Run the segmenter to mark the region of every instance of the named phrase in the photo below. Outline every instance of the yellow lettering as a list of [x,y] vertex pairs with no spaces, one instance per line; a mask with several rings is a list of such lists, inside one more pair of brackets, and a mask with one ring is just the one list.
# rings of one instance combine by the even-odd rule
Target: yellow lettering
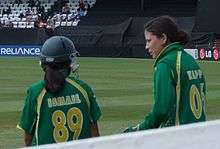
[[198,79],[199,76],[198,71],[199,70],[195,70],[195,79]]
[[51,108],[52,106],[51,98],[48,98],[48,107]]
[[202,72],[199,68],[198,70],[187,71],[188,79],[190,80],[197,79],[201,79],[202,77]]
[[79,95],[77,94],[73,95],[71,95],[71,99],[73,102],[74,103],[81,103],[81,100],[79,99]]
[[52,103],[53,107],[58,106],[56,99],[57,98],[52,98]]
[[73,104],[71,100],[70,96],[66,96],[66,104],[68,105]]
[[75,95],[76,103],[81,103],[81,101],[78,94]]
[[195,79],[195,74],[196,76],[195,71],[191,71],[192,73],[192,79]]
[[202,77],[202,71],[200,70],[198,70],[200,80]]
[[192,80],[192,76],[191,71],[187,71],[188,76],[189,80]]
[[63,96],[62,97],[58,97],[57,99],[58,105],[59,106],[65,105],[65,100]]
[[65,97],[63,96],[59,97],[55,98],[56,97],[52,98],[48,98],[47,103],[48,101],[48,107],[50,108],[58,106],[69,105],[79,103],[81,103],[81,101],[78,94],[74,94],[76,95],[66,96]]

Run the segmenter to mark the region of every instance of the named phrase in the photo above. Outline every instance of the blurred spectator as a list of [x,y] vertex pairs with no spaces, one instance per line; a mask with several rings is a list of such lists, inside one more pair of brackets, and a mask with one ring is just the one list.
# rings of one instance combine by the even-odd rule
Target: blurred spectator
[[85,11],[86,9],[85,4],[83,0],[79,0],[78,9],[77,8],[78,12],[81,11]]
[[6,20],[4,26],[4,27],[13,28],[13,24],[10,20]]
[[38,0],[36,0],[35,5],[38,9],[41,5],[41,2]]
[[34,7],[35,5],[35,1],[33,0],[28,0],[27,3],[28,3],[28,7]]
[[85,16],[87,14],[87,10],[85,4],[83,0],[80,0],[79,2],[79,6],[77,10],[78,12],[78,16],[83,17],[81,16]]
[[73,21],[79,18],[79,15],[77,11],[73,11],[70,16],[68,20],[69,21]]
[[3,24],[0,20],[0,28],[4,27],[3,26]]
[[34,21],[34,27],[37,28],[46,28],[47,26],[47,22],[43,22],[45,21],[38,19]]
[[11,7],[9,5],[6,11],[6,14],[11,14]]
[[42,13],[38,15],[39,20],[44,21],[42,22],[47,22],[48,16],[46,13]]
[[55,26],[55,22],[54,21],[50,16],[47,21],[47,27],[49,28],[53,28],[54,30]]
[[65,14],[69,14],[70,12],[70,8],[68,4],[69,3],[65,3],[65,4],[62,9],[62,13]]
[[41,19],[39,23],[39,28],[46,28],[47,27],[47,23],[42,21]]
[[38,14],[36,7],[32,7],[31,10],[30,14],[31,12],[31,16],[32,15]]
[[64,7],[67,2],[68,4],[68,0],[58,0],[54,2],[54,10],[57,14],[58,13],[62,12],[63,5]]
[[41,6],[37,8],[37,12],[38,14],[42,14],[45,13],[45,9],[44,6]]
[[48,17],[53,17],[55,12],[54,10],[54,6],[52,4],[51,8],[48,9],[47,12]]
[[34,21],[34,28],[39,28],[39,25],[40,21],[38,19]]
[[25,17],[24,16],[23,12],[21,12],[18,17],[21,18]]
[[5,25],[5,20],[2,20],[1,23],[1,27],[4,27]]
[[85,2],[84,0],[85,8],[87,11],[90,9],[90,6],[87,0]]
[[7,14],[7,9],[6,11],[3,7],[2,14],[2,15]]
[[13,21],[9,21],[8,26],[9,28],[13,28],[14,26],[12,22]]
[[13,4],[18,4],[18,7],[21,3],[22,5],[22,0],[15,0]]
[[25,17],[26,17],[32,14],[30,7],[29,9],[28,7],[25,13]]
[[58,13],[56,14],[51,18],[55,21],[53,22],[61,22],[62,21],[62,17],[61,14]]

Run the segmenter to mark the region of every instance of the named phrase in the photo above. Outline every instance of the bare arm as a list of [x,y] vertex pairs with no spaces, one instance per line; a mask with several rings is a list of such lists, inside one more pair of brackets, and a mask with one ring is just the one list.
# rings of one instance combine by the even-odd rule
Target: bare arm
[[93,123],[91,123],[91,137],[95,137],[100,136],[97,122]]
[[31,146],[32,141],[33,137],[33,135],[29,133],[25,132],[24,137],[25,145],[27,146]]

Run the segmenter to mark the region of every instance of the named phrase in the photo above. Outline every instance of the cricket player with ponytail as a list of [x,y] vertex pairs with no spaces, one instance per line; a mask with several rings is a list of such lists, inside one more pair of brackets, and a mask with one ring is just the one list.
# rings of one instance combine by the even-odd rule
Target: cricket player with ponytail
[[54,36],[45,41],[42,47],[40,58],[41,67],[44,72],[44,79],[31,85],[28,89],[26,98],[18,127],[19,128],[24,130],[24,140],[26,146],[30,146],[63,142],[99,136],[98,121],[101,115],[101,112],[97,102],[95,94],[90,86],[83,81],[71,74],[77,72],[79,66],[76,60],[78,54],[72,41],[64,36]]
[[194,58],[190,55],[184,51],[184,46],[188,41],[188,37],[186,33],[178,27],[173,18],[166,16],[162,16],[154,19],[150,21],[146,24],[145,29],[146,48],[155,60],[154,65],[154,103],[152,108],[149,114],[145,118],[142,122],[135,126],[131,126],[125,129],[124,132],[130,132],[150,129],[162,127],[174,126],[192,123],[205,121],[206,119],[205,109],[206,101],[206,87],[204,74]]

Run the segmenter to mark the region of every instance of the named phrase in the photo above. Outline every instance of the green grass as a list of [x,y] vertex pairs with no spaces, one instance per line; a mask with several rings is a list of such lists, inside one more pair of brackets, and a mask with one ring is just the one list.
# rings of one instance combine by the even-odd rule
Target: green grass
[[[143,119],[143,118],[150,109],[152,101],[152,88],[153,60],[133,59],[122,59],[100,58],[79,58],[80,66],[80,78],[84,80],[93,87],[96,93],[98,101],[102,110],[102,117],[99,124],[101,135],[107,135],[119,133],[127,126],[138,122]],[[1,57],[0,62],[0,131],[0,148],[15,148],[23,146],[23,132],[15,128],[23,105],[23,102],[26,92],[28,86],[42,77],[42,72],[38,63],[38,60],[33,58],[15,58]],[[219,80],[220,72],[220,63],[216,62],[203,62],[205,61],[199,63],[206,76],[207,84],[207,112],[208,120],[219,119],[220,117],[220,78]]]

